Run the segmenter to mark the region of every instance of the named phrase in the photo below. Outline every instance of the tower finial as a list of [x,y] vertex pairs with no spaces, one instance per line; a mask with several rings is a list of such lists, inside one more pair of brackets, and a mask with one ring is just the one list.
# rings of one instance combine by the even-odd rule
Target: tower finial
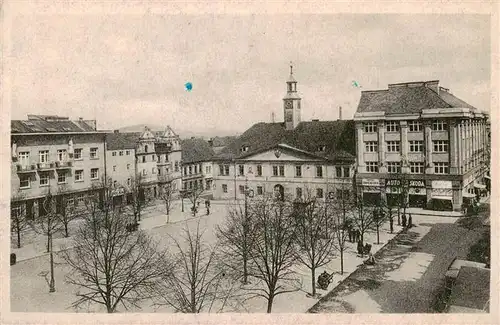
[[293,75],[293,65],[291,60],[290,63],[290,74]]

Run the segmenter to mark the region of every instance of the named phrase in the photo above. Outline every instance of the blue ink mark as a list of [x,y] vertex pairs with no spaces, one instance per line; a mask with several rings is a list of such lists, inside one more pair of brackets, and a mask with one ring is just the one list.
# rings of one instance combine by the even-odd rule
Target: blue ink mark
[[357,88],[362,88],[362,87],[358,82],[354,81],[352,81],[352,85]]
[[191,91],[193,86],[191,82],[187,82],[185,85],[185,90],[187,91]]

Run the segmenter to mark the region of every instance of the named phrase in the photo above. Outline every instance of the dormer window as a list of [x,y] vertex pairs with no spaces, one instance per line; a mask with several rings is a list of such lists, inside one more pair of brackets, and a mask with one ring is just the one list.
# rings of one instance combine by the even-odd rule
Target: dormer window
[[248,152],[249,148],[249,146],[245,146],[247,145],[241,147],[241,152]]
[[317,151],[320,152],[324,152],[326,150],[326,146],[322,145],[318,146],[318,147]]

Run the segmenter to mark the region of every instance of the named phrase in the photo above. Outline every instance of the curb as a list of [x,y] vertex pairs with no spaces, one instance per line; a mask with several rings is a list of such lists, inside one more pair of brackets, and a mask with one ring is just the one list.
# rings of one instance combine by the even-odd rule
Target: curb
[[[316,312],[312,312],[313,309],[317,308],[317,306],[321,303],[325,302],[327,300],[336,293],[337,289],[345,282],[353,276],[353,275],[364,267],[364,264],[360,264],[362,265],[358,267],[352,272],[344,279],[342,280],[334,287],[327,293],[322,297],[311,307],[306,310],[305,313],[318,313]],[[401,234],[407,231],[407,229],[403,228],[398,231],[394,237],[389,240],[382,246],[380,248],[373,256],[375,257],[373,258],[379,257],[381,253],[388,245],[393,243]]]

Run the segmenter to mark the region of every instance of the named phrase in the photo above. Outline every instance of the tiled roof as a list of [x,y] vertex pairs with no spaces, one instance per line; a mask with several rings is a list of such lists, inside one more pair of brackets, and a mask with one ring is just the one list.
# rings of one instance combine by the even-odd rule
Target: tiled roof
[[213,147],[224,147],[233,141],[238,137],[234,136],[227,136],[219,137],[221,136],[217,136],[213,138],[212,139],[213,143]]
[[107,150],[131,149],[135,149],[140,138],[143,132],[134,132],[132,133],[109,133],[106,135],[107,145]]
[[452,290],[449,304],[452,305],[476,309],[482,309],[486,307],[489,312],[490,286],[490,270],[488,269],[474,267],[462,266],[459,273]]
[[389,114],[408,113],[420,113],[423,109],[444,108],[469,108],[475,110],[475,108],[443,89],[438,92],[423,85],[415,87],[390,87],[386,90],[370,91],[362,91],[360,100],[358,105],[357,112],[365,112],[384,111]]
[[67,132],[91,132],[96,131],[93,126],[88,124],[84,121],[61,120],[53,121],[48,121],[41,119],[31,120],[11,120],[11,134],[20,133],[34,133]]
[[212,159],[214,155],[214,152],[210,146],[208,142],[200,138],[196,138],[192,139],[187,139],[181,140],[182,152],[182,163],[186,164],[187,163],[193,163],[197,162],[208,161]]
[[[355,159],[355,143],[354,122],[351,120],[342,120],[340,121],[320,121],[302,122],[293,130],[286,130],[283,123],[258,123],[254,125],[222,150],[216,157],[220,159],[235,159],[253,154],[280,144],[284,144],[331,160],[340,159],[346,159],[352,161]],[[248,151],[242,153],[241,148],[248,145]],[[318,151],[320,146],[324,146],[324,151]]]

